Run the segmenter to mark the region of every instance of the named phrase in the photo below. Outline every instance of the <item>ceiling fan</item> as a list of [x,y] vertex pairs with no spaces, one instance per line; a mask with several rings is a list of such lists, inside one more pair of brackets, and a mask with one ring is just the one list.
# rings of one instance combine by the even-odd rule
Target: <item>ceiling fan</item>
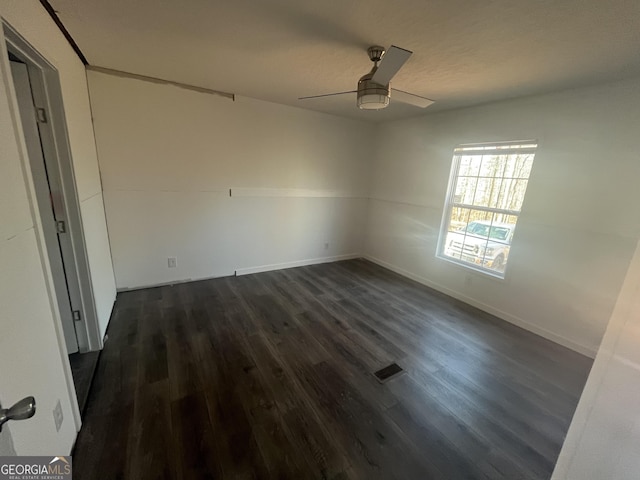
[[301,100],[357,93],[357,106],[361,109],[376,110],[388,107],[392,92],[394,101],[398,101],[419,107],[424,109],[435,102],[424,97],[399,90],[390,88],[390,81],[414,52],[392,45],[387,51],[382,46],[370,46],[367,51],[370,59],[374,64],[372,70],[360,78],[357,85],[357,90],[304,97],[298,98]]

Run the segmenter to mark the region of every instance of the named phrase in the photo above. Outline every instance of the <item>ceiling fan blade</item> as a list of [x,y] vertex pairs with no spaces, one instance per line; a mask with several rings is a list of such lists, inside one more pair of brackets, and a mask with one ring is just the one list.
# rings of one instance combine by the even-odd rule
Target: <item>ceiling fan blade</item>
[[351,91],[340,92],[334,93],[317,95],[311,96],[299,97],[298,100],[312,99],[317,98],[332,96],[347,94],[356,93],[356,89]]
[[413,53],[413,52],[392,45],[383,56],[378,67],[371,80],[376,83],[383,85],[387,85]]
[[434,101],[425,97],[420,96],[392,88],[392,92],[391,97],[393,101],[397,101],[415,106],[422,108],[426,108],[434,103]]

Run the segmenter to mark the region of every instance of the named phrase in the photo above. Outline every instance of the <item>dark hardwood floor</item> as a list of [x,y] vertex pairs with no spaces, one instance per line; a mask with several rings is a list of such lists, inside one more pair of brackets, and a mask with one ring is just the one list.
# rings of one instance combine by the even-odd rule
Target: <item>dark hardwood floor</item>
[[87,402],[90,389],[97,364],[100,352],[96,352],[79,353],[69,354],[69,360],[76,393],[79,405],[80,411],[83,412]]
[[[370,263],[357,260],[238,277],[232,277],[122,293],[118,296],[107,343],[101,356],[73,458],[75,478],[84,479],[256,479],[547,479],[552,470],[591,365],[592,360]],[[372,373],[395,361],[406,371],[381,384]]]

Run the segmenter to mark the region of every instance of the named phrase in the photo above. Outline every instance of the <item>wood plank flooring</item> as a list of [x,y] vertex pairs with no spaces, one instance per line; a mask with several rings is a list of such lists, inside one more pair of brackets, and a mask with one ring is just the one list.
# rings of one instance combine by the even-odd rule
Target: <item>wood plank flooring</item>
[[[365,261],[357,260],[133,291],[119,294],[74,454],[74,478],[143,479],[544,479],[549,478],[591,365],[592,360]],[[407,372],[381,384],[372,373],[395,361]]]
[[79,405],[80,411],[83,412],[87,402],[90,389],[97,364],[100,352],[89,352],[85,353],[75,353],[69,355],[69,360],[76,393]]

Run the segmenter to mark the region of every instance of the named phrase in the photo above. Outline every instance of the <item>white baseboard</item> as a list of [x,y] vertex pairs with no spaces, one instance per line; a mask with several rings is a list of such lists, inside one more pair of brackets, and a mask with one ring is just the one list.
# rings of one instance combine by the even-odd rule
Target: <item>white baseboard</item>
[[348,254],[329,257],[324,257],[274,264],[264,265],[260,266],[237,269],[235,273],[238,276],[285,269],[311,265],[318,264],[327,263],[358,258],[362,258],[362,254],[357,254]]
[[254,267],[241,268],[230,272],[221,272],[212,276],[178,279],[171,281],[117,288],[117,293],[151,288],[174,285],[185,283],[226,277],[231,276],[238,276],[264,272],[303,266],[347,260],[358,258],[362,258],[362,254],[358,253],[349,254],[327,257],[314,258],[276,264],[263,265]]
[[540,327],[514,315],[491,306],[425,278],[376,258],[369,255],[363,255],[362,257],[376,264],[431,288],[486,312],[515,325],[586,356],[594,359],[598,349],[580,344],[546,329]]
[[214,279],[227,277],[234,276],[234,271],[231,272],[219,273],[215,275],[211,276],[198,277],[194,278],[190,278],[178,279],[170,281],[151,284],[139,285],[127,287],[118,287],[116,290],[118,293],[159,287],[165,286],[169,286],[192,282]]

